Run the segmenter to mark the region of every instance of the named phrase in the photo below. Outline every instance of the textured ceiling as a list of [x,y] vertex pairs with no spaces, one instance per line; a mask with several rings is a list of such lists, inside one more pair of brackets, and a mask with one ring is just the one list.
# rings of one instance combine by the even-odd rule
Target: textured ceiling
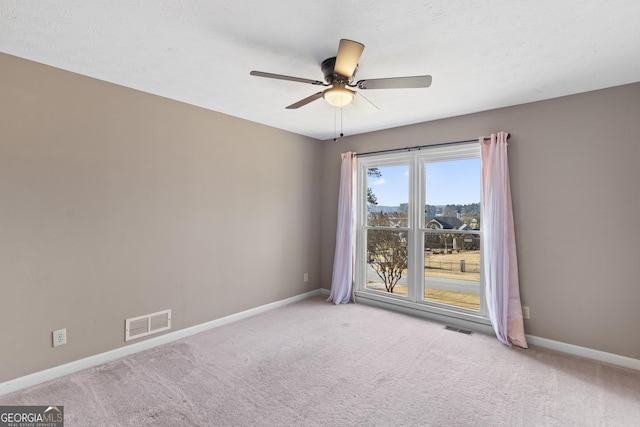
[[[0,52],[16,56],[319,139],[332,139],[341,126],[346,135],[432,120],[640,81],[640,0],[587,1],[583,0],[482,0],[455,2],[448,0],[421,1],[353,0],[300,1],[180,0],[153,1],[105,0],[3,0],[0,4]],[[320,62],[334,55],[341,37],[365,43],[356,79],[432,74],[434,83],[427,89],[366,90],[363,94],[381,110],[370,115],[350,106],[338,111],[321,99],[297,110],[284,110],[287,106],[318,91],[318,86],[249,76],[251,69],[323,81]]]

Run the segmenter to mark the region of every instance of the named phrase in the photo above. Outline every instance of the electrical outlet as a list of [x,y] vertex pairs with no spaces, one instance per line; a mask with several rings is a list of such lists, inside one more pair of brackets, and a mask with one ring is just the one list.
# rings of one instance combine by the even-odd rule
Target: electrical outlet
[[304,273],[304,274],[303,278],[304,282],[308,282],[308,273]]
[[526,319],[530,319],[530,307],[528,306],[522,306],[522,310],[523,318]]
[[52,335],[53,343],[53,347],[64,345],[67,343],[66,331],[66,327],[65,329],[61,329],[59,330],[53,331]]

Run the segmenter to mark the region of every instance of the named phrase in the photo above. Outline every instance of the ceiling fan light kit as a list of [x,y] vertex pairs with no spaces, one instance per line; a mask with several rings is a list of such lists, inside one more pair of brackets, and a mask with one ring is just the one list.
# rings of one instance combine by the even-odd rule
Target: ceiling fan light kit
[[340,108],[351,103],[355,100],[354,105],[366,112],[378,111],[378,108],[359,93],[348,88],[357,88],[361,90],[373,89],[424,88],[431,86],[431,76],[427,75],[419,76],[386,78],[363,80],[353,83],[358,66],[358,62],[364,49],[364,44],[342,38],[340,41],[337,55],[322,62],[321,67],[326,83],[320,81],[258,71],[251,71],[250,75],[268,78],[292,81],[314,85],[331,86],[323,91],[312,95],[286,107],[288,109],[296,109],[322,97],[331,105]]
[[352,102],[355,96],[355,92],[342,86],[343,87],[338,86],[327,89],[323,92],[323,98],[331,105],[335,107],[343,107],[347,105]]

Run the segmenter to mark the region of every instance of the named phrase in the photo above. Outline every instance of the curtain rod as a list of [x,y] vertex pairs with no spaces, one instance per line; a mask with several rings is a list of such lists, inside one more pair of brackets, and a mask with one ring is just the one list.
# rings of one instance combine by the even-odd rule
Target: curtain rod
[[[420,150],[423,148],[427,148],[443,146],[473,142],[477,142],[478,138],[474,139],[464,140],[458,141],[446,142],[442,143],[427,145],[423,145],[408,147],[382,150],[360,153],[356,153],[355,156],[357,157],[376,154],[386,153],[400,151],[405,151]],[[482,139],[487,140],[491,138],[486,136]],[[507,134],[507,139],[510,139],[510,134]]]

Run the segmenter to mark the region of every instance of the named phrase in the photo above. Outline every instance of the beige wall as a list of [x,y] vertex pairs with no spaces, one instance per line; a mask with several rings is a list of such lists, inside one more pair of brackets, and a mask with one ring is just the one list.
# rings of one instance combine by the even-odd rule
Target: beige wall
[[324,141],[324,189],[322,273],[322,284],[330,283],[336,218],[340,153],[351,150],[360,152],[468,139],[502,130],[510,132],[509,161],[519,261],[522,301],[531,308],[531,320],[525,322],[526,332],[541,337],[640,359],[640,341],[638,333],[640,322],[640,230],[636,219],[640,212],[640,199],[637,188],[640,183],[640,83],[513,107],[345,138],[336,142]]
[[[124,319],[168,308],[173,309],[173,329],[179,329],[320,288],[320,202],[319,197],[321,142],[257,124],[0,54],[0,315],[3,337],[0,347],[0,382],[124,345]],[[69,344],[53,349],[51,343],[51,331],[67,327]],[[309,282],[303,282],[303,274],[309,272]]]
[[[640,359],[639,323],[640,286],[637,278],[640,232],[634,222],[640,208],[636,187],[640,180],[640,83],[541,102],[323,142],[0,54],[0,311],[5,343],[0,346],[0,382],[123,346],[124,319],[171,307],[175,330],[330,285],[335,229],[340,152],[365,151],[466,139],[500,130],[510,131],[510,163],[523,303],[530,306],[532,319],[524,324],[529,334]],[[51,330],[67,327],[69,345],[51,348]],[[310,282],[301,280],[308,271]]]

